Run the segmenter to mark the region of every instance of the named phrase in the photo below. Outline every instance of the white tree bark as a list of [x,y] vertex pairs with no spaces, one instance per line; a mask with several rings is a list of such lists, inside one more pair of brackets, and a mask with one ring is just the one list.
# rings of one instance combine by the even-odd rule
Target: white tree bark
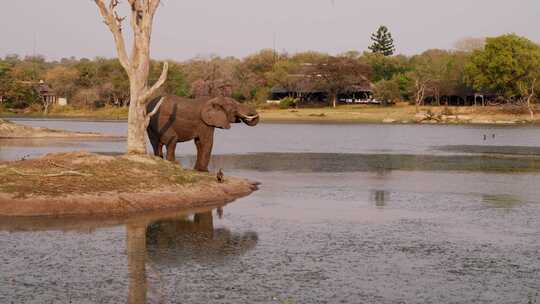
[[416,113],[420,112],[419,111],[419,105],[423,102],[425,94],[426,86],[427,86],[427,82],[417,79],[415,82],[415,103]]
[[531,102],[535,95],[535,88],[537,80],[535,77],[532,81],[530,91],[527,97],[527,106],[530,114],[530,118],[531,122],[534,121],[534,111]]
[[148,79],[150,68],[150,46],[153,20],[157,9],[161,0],[127,0],[131,9],[130,24],[134,35],[131,56],[128,56],[122,30],[122,22],[125,18],[119,16],[116,9],[120,2],[119,0],[110,0],[107,6],[103,0],[94,0],[105,23],[113,35],[117,51],[119,61],[128,74],[130,85],[130,101],[128,119],[128,129],[127,152],[134,154],[146,154],[146,146],[145,135],[149,120],[149,116],[146,112],[146,105],[167,79],[168,67],[168,62],[164,63],[162,72],[157,82],[152,86],[148,88]]

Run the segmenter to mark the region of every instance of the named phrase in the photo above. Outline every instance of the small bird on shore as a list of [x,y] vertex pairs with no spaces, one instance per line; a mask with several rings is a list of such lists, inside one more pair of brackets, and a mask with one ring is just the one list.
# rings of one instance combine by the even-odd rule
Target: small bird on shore
[[223,183],[224,181],[224,174],[222,169],[220,168],[218,171],[216,176],[218,183]]

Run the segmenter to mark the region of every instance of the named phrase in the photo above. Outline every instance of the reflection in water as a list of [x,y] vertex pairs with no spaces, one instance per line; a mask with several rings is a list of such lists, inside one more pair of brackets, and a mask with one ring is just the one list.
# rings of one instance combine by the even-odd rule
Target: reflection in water
[[512,208],[517,206],[523,203],[523,202],[520,198],[510,195],[483,195],[483,202],[484,202],[495,208]]
[[450,152],[467,153],[492,154],[505,155],[509,155],[516,156],[514,155],[531,156],[540,156],[540,147],[530,146],[497,146],[489,145],[485,146],[473,145],[447,145],[443,146],[436,147],[437,150]]
[[385,207],[389,198],[390,194],[386,191],[380,190],[375,190],[371,192],[371,201],[375,202],[375,205],[378,207]]
[[146,271],[146,226],[142,225],[126,225],[127,234],[126,238],[127,242],[128,270],[129,272],[129,288],[128,303],[146,303],[147,288]]
[[222,260],[232,256],[238,256],[255,247],[258,240],[257,234],[253,232],[248,232],[240,234],[232,232],[225,228],[215,228],[213,222],[214,221],[212,211],[195,214],[192,219],[188,218],[173,220],[168,220],[155,222],[149,225],[147,230],[148,252],[152,261],[159,264],[172,264],[185,263],[195,259],[198,262]]
[[[226,170],[252,170],[262,172],[280,171],[291,172],[375,172],[383,177],[393,170],[420,171],[469,171],[492,172],[540,172],[540,157],[516,157],[485,155],[420,155],[398,154],[349,154],[327,153],[255,153],[244,155],[213,155],[210,165],[211,168],[222,168]],[[194,156],[181,157],[183,164],[189,167],[194,163]]]
[[[129,290],[127,294],[129,304],[140,304],[150,302],[155,290],[149,282],[149,274],[155,274],[155,266],[166,266],[165,269],[191,262],[195,260],[199,263],[210,263],[240,256],[256,246],[259,236],[254,232],[237,233],[225,228],[215,228],[212,209],[204,209],[185,210],[174,212],[160,212],[134,215],[129,217],[109,218],[61,218],[43,217],[21,218],[0,218],[0,231],[21,232],[55,231],[89,233],[96,233],[96,229],[109,228],[124,224],[126,229],[125,244],[127,258]],[[217,216],[223,217],[223,207],[217,207],[216,212]],[[0,300],[3,290],[4,286],[0,285]]]
[[[259,238],[255,232],[248,232],[241,234],[232,232],[225,228],[215,228],[212,210],[208,210],[189,216],[183,216],[173,219],[159,220],[146,225],[127,225],[127,246],[129,277],[129,303],[137,304],[146,303],[148,287],[146,265],[150,262],[154,265],[165,265],[172,266],[196,260],[198,262],[210,262],[240,255],[255,247]],[[223,211],[221,207],[216,212],[222,215]]]
[[[486,127],[353,125],[349,126],[262,125],[260,129],[239,128],[216,135],[214,167],[223,167],[228,174],[244,176],[263,182],[262,190],[232,205],[223,222],[217,220],[224,212],[217,210],[214,217],[205,209],[148,216],[134,215],[125,220],[95,219],[0,219],[0,298],[0,303],[70,303],[126,303],[206,303],[287,303],[359,303],[416,303],[420,301],[434,303],[519,303],[536,302],[537,295],[528,291],[540,290],[540,246],[538,242],[540,225],[539,150],[516,146],[540,146],[539,127],[498,128],[497,138],[487,142],[501,146],[454,146],[477,144]],[[40,143],[4,145],[0,141],[0,159],[19,159],[28,154],[34,157],[45,153],[74,150],[73,146],[57,142],[44,141]],[[122,153],[126,147],[124,141],[89,142],[76,142],[77,149],[107,153]],[[185,144],[177,151],[182,154],[194,153],[193,144]],[[443,145],[455,145],[444,151],[432,150]],[[78,127],[82,122],[61,122]],[[109,123],[98,124],[109,130]],[[507,174],[516,171],[531,174]],[[255,228],[258,233],[245,232]],[[53,229],[63,232],[44,232]],[[244,155],[249,152],[265,153]]]

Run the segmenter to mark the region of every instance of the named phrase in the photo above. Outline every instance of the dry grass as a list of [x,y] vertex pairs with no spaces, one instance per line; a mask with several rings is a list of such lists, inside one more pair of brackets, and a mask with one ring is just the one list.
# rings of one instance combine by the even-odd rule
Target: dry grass
[[69,106],[63,107],[54,107],[50,113],[50,116],[63,117],[87,117],[92,118],[115,119],[119,120],[122,119],[127,119],[128,113],[128,107],[120,107],[106,106],[101,108],[95,109],[76,108]]
[[0,138],[9,138],[13,139],[18,138],[29,138],[33,139],[38,138],[87,138],[110,137],[114,137],[97,133],[79,132],[74,132],[58,130],[40,127],[34,127],[16,124],[11,122],[7,120],[0,119]]
[[122,120],[127,119],[128,113],[128,108],[124,107],[120,107],[106,106],[102,108],[93,109],[87,108],[78,108],[70,106],[63,106],[65,107],[56,106],[51,109],[49,115],[44,115],[44,113],[40,111],[30,110],[22,112],[15,112],[0,108],[0,116],[4,116],[8,117],[13,116],[38,117],[63,118],[86,118],[99,119]]
[[79,194],[92,194],[110,191],[124,192],[152,190],[164,187],[190,184],[205,180],[210,181],[215,179],[208,174],[183,169],[178,165],[151,156],[121,156],[115,157],[97,155],[83,152],[51,154],[39,159],[0,163],[0,192],[14,194],[18,197],[25,197],[29,195],[38,195],[55,196]]
[[[322,108],[288,109],[260,109],[262,121],[271,122],[341,122],[364,123],[380,123],[386,120],[391,120],[398,123],[408,123],[417,121],[415,106],[410,105],[406,103],[399,103],[395,105],[386,107],[375,105],[342,105],[335,108],[328,107]],[[525,121],[529,120],[529,113],[522,108],[518,109],[505,107],[456,107],[430,106],[428,107],[420,107],[420,112],[424,112],[431,111],[436,114],[457,115],[456,123],[487,123],[501,121]],[[540,120],[536,120],[533,122],[540,122]]]
[[[417,121],[415,106],[402,102],[393,106],[363,105],[342,105],[335,108],[330,107],[298,109],[279,109],[270,107],[265,104],[259,107],[263,122],[340,122],[363,123],[380,123],[386,120],[392,120],[399,123],[409,123]],[[461,116],[453,123],[482,122],[486,123],[500,121],[529,121],[528,111],[522,107],[501,106],[497,107],[456,107],[430,106],[428,107],[420,107],[421,112],[431,111],[435,113],[443,113]],[[109,106],[97,109],[74,108],[70,106],[53,108],[48,117],[115,119],[127,119],[128,109]],[[39,112],[22,113],[26,116],[43,117],[43,113]],[[0,115],[8,116],[17,114],[3,111],[0,107]],[[540,107],[537,107],[536,112],[540,114]],[[534,122],[540,122],[540,118]]]

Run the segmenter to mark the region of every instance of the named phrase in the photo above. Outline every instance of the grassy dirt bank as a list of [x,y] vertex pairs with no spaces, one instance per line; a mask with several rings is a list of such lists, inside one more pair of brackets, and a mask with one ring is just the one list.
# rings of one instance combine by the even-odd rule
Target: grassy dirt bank
[[209,204],[224,203],[249,194],[256,189],[256,184],[245,179],[226,177],[224,183],[218,183],[215,175],[183,169],[178,165],[150,156],[105,156],[82,152],[49,154],[43,158],[13,162],[0,162],[0,216],[49,216],[72,215],[118,215],[183,207],[201,207]]
[[441,123],[466,124],[470,123],[477,124],[493,124],[540,123],[540,116],[531,122],[528,112],[523,109],[508,108],[502,107],[455,107],[433,106],[420,107],[417,114],[416,107],[403,103],[399,103],[395,105],[386,107],[375,105],[342,105],[335,108],[328,107],[324,108],[280,109],[259,109],[263,122],[305,122],[322,123],[327,122],[332,123],[336,122],[353,123]]
[[0,139],[27,139],[50,138],[110,138],[115,136],[98,133],[84,132],[74,132],[38,127],[33,127],[16,124],[4,119],[0,119]]
[[[456,107],[430,106],[420,107],[417,114],[415,106],[402,102],[395,105],[386,107],[377,105],[341,105],[336,108],[327,107],[317,108],[285,109],[270,108],[266,105],[260,106],[258,110],[263,122],[300,122],[323,123],[419,123],[488,124],[540,123],[540,115],[531,121],[528,111],[523,108],[497,106],[477,107]],[[54,107],[46,117],[40,112],[12,112],[0,110],[0,116],[9,117],[15,116],[20,117],[40,117],[57,118],[88,119],[127,120],[128,109],[108,106],[94,110],[68,107]],[[540,111],[540,107],[536,107],[535,111]]]
[[128,116],[128,107],[116,107],[108,106],[96,109],[84,108],[77,108],[70,106],[60,107],[56,106],[51,108],[50,112],[46,115],[41,111],[30,110],[16,111],[0,108],[0,116],[8,118],[13,117],[47,118],[74,118],[95,119],[118,120],[126,120]]

